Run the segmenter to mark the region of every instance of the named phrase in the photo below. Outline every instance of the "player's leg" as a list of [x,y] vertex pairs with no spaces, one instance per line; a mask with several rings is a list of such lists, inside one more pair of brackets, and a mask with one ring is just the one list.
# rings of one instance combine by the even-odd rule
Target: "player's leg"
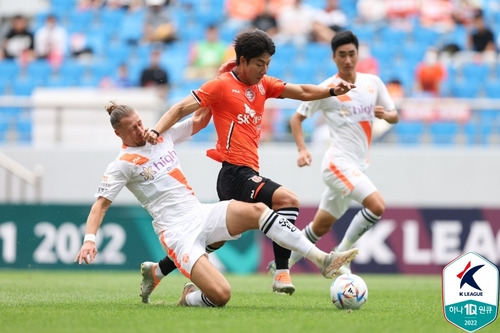
[[[294,225],[295,225],[299,212],[299,201],[297,196],[290,190],[271,181],[268,181],[261,192],[260,197],[267,191],[271,197],[271,208],[284,217]],[[289,265],[289,261],[291,254],[290,250],[281,246],[275,242],[273,242],[273,250],[276,269],[274,273],[274,277],[272,287],[274,292],[292,294],[295,290],[295,289],[290,276]],[[261,201],[267,204],[265,200]],[[274,188],[280,186],[276,189]]]
[[202,255],[193,266],[191,272],[191,278],[192,284],[189,283],[185,285],[183,292],[179,301],[179,305],[183,306],[220,307],[226,305],[231,296],[231,288],[226,278],[215,268],[206,255]]
[[354,217],[350,223],[343,238],[337,248],[338,250],[343,251],[351,248],[355,242],[361,238],[366,232],[374,226],[377,221],[379,221],[385,209],[385,203],[383,197],[379,191],[372,192],[366,196],[366,194],[372,190],[371,182],[372,181],[360,184],[352,194],[352,197],[362,202],[363,207]]
[[141,287],[141,291],[140,295],[143,303],[149,303],[150,299],[150,295],[160,282],[162,278],[166,276],[170,273],[177,268],[172,260],[167,256],[166,256],[157,263],[149,261],[143,262],[141,265],[141,272],[142,278]]
[[343,265],[350,262],[357,254],[357,249],[352,249],[347,251],[335,253],[325,253],[317,248],[292,224],[285,218],[281,216],[261,203],[250,204],[232,200],[227,209],[227,229],[230,235],[234,236],[248,230],[259,228],[269,238],[283,247],[287,248],[300,254],[315,263],[325,277],[330,278],[334,276],[338,273],[338,269]]

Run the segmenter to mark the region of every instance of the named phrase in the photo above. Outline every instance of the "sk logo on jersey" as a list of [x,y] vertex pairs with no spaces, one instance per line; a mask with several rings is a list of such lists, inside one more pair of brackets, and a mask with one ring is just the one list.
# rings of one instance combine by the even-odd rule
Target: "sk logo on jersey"
[[254,110],[249,106],[246,103],[244,104],[245,114],[237,114],[238,124],[251,124],[249,123],[258,124],[261,120],[262,116],[256,116],[256,111]]

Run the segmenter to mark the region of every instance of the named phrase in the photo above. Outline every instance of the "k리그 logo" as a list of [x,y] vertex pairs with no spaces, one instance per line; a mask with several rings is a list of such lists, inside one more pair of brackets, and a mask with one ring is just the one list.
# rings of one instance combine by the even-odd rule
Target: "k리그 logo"
[[495,265],[483,257],[473,252],[469,252],[451,261],[442,271],[442,291],[444,316],[449,322],[462,329],[469,332],[474,332],[493,322],[497,318],[499,299],[499,270]]

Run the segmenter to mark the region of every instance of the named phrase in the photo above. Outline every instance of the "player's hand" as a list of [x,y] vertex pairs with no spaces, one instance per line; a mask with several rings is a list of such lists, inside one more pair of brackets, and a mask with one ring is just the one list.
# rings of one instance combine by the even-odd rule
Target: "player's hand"
[[73,262],[77,262],[81,265],[83,261],[84,263],[89,264],[93,263],[98,252],[94,242],[90,241],[85,241],[87,242],[84,242],[79,252],[75,258]]
[[308,166],[310,165],[312,161],[312,157],[308,150],[306,149],[304,149],[299,151],[299,156],[297,160],[297,164],[299,167]]
[[150,143],[150,144],[154,145],[158,143],[159,135],[153,131],[148,129],[146,129],[144,135],[144,139]]
[[342,95],[347,93],[348,92],[352,89],[353,89],[357,87],[353,84],[345,81],[341,81],[334,87],[334,91],[336,95]]
[[386,112],[382,105],[381,107],[378,105],[374,107],[374,116],[377,118],[381,119],[385,119]]
[[218,70],[217,75],[218,76],[221,74],[231,71],[236,65],[236,60],[231,60],[229,61],[224,63],[220,66]]

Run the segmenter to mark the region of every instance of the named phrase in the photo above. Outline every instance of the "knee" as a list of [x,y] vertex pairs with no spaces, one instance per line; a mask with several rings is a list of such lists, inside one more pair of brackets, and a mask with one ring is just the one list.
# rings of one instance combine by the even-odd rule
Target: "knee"
[[217,307],[222,307],[226,305],[229,301],[231,297],[231,290],[229,286],[219,286],[221,287],[217,288],[209,298]]
[[282,189],[282,187],[280,187],[275,193],[273,196],[272,201],[272,209],[277,210],[282,209],[280,208],[300,207],[300,202],[296,194],[291,191],[286,189]]
[[382,216],[385,210],[385,204],[384,200],[378,200],[378,201],[373,203],[373,204],[368,207],[365,207],[368,209],[374,214],[378,216]]

